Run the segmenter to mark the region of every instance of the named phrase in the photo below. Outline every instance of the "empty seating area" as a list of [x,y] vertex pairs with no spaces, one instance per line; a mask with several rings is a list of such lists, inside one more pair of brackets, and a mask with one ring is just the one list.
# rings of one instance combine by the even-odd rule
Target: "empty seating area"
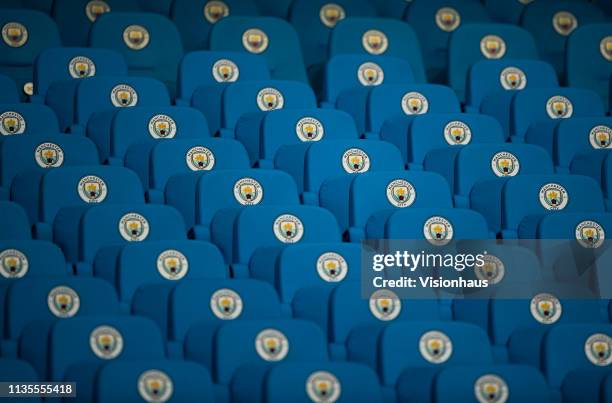
[[[612,0],[0,0],[0,382],[77,382],[77,402],[433,402],[566,402],[587,403],[612,402],[612,292],[608,294],[612,256],[605,241],[612,229]],[[495,243],[483,275],[494,284],[505,280],[531,298],[454,299],[433,290],[430,298],[403,298],[390,288],[364,293],[362,267],[369,257],[365,240],[425,240],[432,249],[453,239]],[[565,291],[582,272],[571,253],[602,258],[589,269],[606,297],[565,298]],[[554,282],[527,271],[533,266],[555,275]],[[523,246],[541,241],[537,255]]]

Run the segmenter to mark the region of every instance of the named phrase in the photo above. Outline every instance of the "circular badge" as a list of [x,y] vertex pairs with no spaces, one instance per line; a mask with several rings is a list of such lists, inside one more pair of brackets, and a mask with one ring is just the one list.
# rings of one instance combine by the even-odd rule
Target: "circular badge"
[[576,17],[572,13],[565,11],[558,11],[553,17],[552,23],[554,28],[557,33],[563,36],[567,36],[573,32],[577,28],[578,24]]
[[369,53],[374,55],[378,55],[382,54],[387,51],[388,45],[388,40],[386,35],[382,32],[378,30],[369,30],[363,34],[362,39],[362,45],[365,50]]
[[234,185],[234,196],[237,202],[242,205],[249,206],[256,205],[260,203],[263,197],[263,189],[259,182],[252,178],[242,178],[237,181]]
[[93,0],[88,2],[85,8],[85,12],[88,19],[93,23],[99,16],[103,14],[111,11],[110,7],[105,1],[97,0]]
[[238,67],[233,61],[226,59],[220,59],[214,63],[212,69],[212,73],[214,80],[221,83],[226,82],[235,82],[238,80],[240,72]]
[[255,347],[258,354],[264,361],[274,362],[283,360],[289,352],[289,341],[283,333],[274,329],[265,329],[258,334],[255,340]]
[[439,216],[435,216],[428,219],[425,223],[423,228],[423,232],[426,240],[432,244],[438,246],[442,246],[448,244],[453,238],[454,232],[452,224],[446,219]]
[[23,86],[23,90],[24,94],[29,95],[27,96],[32,96],[34,92],[34,87],[32,82],[26,82]]
[[152,117],[148,124],[148,129],[151,136],[155,139],[174,138],[176,134],[177,130],[177,126],[174,120],[169,116],[164,114],[160,114]]
[[376,86],[382,84],[384,80],[384,72],[381,67],[377,64],[372,62],[367,62],[360,65],[357,73],[358,79],[361,84],[365,86]]
[[585,353],[589,361],[595,365],[600,366],[608,366],[612,361],[612,340],[607,334],[598,333],[590,336],[585,343]]
[[243,302],[239,294],[230,289],[219,289],[211,296],[210,307],[214,315],[221,320],[232,320],[237,318],[241,315],[243,308]]
[[127,241],[142,241],[146,239],[149,233],[149,224],[147,220],[141,215],[136,213],[128,213],[121,218],[119,222],[119,231],[122,237]]
[[145,402],[163,403],[168,401],[172,397],[173,391],[173,384],[168,375],[161,371],[157,370],[148,370],[140,375],[138,382],[138,390],[141,397]]
[[594,221],[587,220],[582,222],[578,224],[575,230],[575,236],[580,245],[586,248],[598,248],[604,243],[605,239],[605,231],[602,226],[598,223]]
[[300,241],[304,234],[304,228],[300,219],[293,215],[289,214],[285,214],[278,217],[273,224],[273,230],[276,237],[281,243],[296,243]]
[[459,13],[454,8],[448,7],[443,7],[436,12],[435,19],[437,26],[443,31],[447,32],[451,32],[457,29],[461,22],[461,18]]
[[323,138],[324,134],[324,127],[318,119],[311,117],[303,117],[297,122],[296,127],[296,132],[297,136],[302,142],[319,141]]
[[124,42],[130,49],[135,50],[141,50],[148,46],[150,39],[149,33],[146,28],[140,25],[130,25],[124,30],[123,35]]
[[208,1],[205,5],[203,10],[205,19],[211,24],[214,24],[221,19],[229,15],[229,8],[227,4],[222,1]]
[[562,210],[566,207],[569,198],[566,189],[562,186],[558,184],[554,183],[550,183],[545,185],[540,189],[539,196],[540,202],[543,207],[548,210]]
[[268,37],[266,33],[259,29],[248,29],[243,33],[242,40],[243,45],[246,50],[251,53],[258,54],[263,52],[267,49],[269,42]]
[[527,79],[526,75],[523,70],[516,67],[505,67],[500,74],[500,82],[502,87],[506,90],[521,90],[525,88],[527,84]]
[[321,22],[328,28],[332,28],[336,25],[338,21],[345,19],[345,11],[340,5],[333,3],[328,3],[321,7],[319,14]]
[[420,93],[416,92],[409,92],[402,97],[401,104],[402,108],[405,114],[410,115],[426,114],[428,111],[429,106],[427,98]]
[[348,273],[348,265],[345,259],[340,254],[333,252],[327,252],[319,256],[316,265],[318,274],[321,279],[327,282],[339,282],[345,279],[345,278]]
[[5,24],[2,28],[2,36],[5,43],[10,47],[17,48],[25,45],[28,40],[28,32],[25,26],[19,23],[15,22],[10,22]]
[[395,207],[402,208],[408,207],[412,205],[416,198],[416,191],[412,184],[407,181],[403,179],[397,179],[390,182],[387,186],[386,193],[389,203]]
[[609,61],[612,61],[612,36],[608,36],[604,38],[603,38],[600,43],[600,52],[605,59]]
[[68,69],[70,76],[76,79],[82,78],[86,78],[95,76],[96,71],[96,67],[93,61],[87,57],[83,56],[77,56],[70,60],[68,65]]
[[130,86],[125,84],[121,84],[114,87],[111,92],[111,100],[112,104],[116,107],[132,107],[137,105],[138,99],[138,95],[136,91]]
[[344,153],[342,157],[342,165],[344,169],[347,173],[362,173],[367,172],[370,168],[370,159],[368,155],[363,150],[356,148],[351,148]]
[[260,110],[265,111],[275,110],[278,109],[282,109],[284,105],[284,98],[281,92],[274,88],[264,88],[258,92],[257,97],[257,104]]
[[17,112],[11,111],[7,111],[0,114],[0,134],[7,136],[19,134],[23,134],[26,129],[26,122],[22,115]]
[[504,403],[508,400],[509,394],[509,389],[506,383],[503,379],[496,375],[488,374],[490,375],[485,375],[478,378],[474,385],[474,390],[475,396],[479,403]]
[[319,403],[332,403],[337,401],[341,393],[341,386],[337,378],[332,374],[326,371],[318,371],[311,374],[306,381],[306,391],[312,402]]
[[609,126],[599,125],[593,128],[592,128],[589,134],[589,139],[591,146],[595,149],[604,149],[609,148],[612,143],[612,130]]
[[499,177],[511,177],[515,176],[519,173],[520,169],[520,163],[517,157],[513,154],[509,152],[498,152],[492,157],[491,162],[491,167],[494,174]]
[[435,364],[440,364],[446,362],[452,354],[453,348],[452,343],[448,336],[442,332],[436,331],[429,331],[421,336],[419,343],[419,349],[423,358],[429,362]]
[[123,339],[121,333],[114,328],[115,327],[103,325],[94,329],[90,335],[90,347],[96,356],[102,359],[113,359],[121,354],[123,347]]
[[56,144],[52,143],[42,143],[36,148],[34,157],[37,164],[42,168],[54,168],[59,167],[63,164],[64,158],[64,153],[61,147]]
[[187,166],[193,171],[208,171],[213,169],[215,164],[215,157],[211,150],[205,147],[201,146],[196,146],[188,150],[185,157]]
[[369,300],[369,308],[373,316],[382,321],[393,321],[400,313],[402,308],[401,301],[393,291],[382,289],[384,290],[378,290],[372,293]]
[[187,258],[179,251],[173,249],[169,249],[160,254],[157,259],[157,268],[160,275],[167,280],[179,280],[185,277],[189,269],[189,264]]
[[546,106],[546,110],[548,115],[551,119],[557,119],[570,118],[573,113],[573,106],[570,100],[563,96],[555,96],[550,98],[547,102]]
[[59,286],[54,288],[49,292],[47,300],[49,310],[58,318],[69,318],[74,316],[79,311],[80,305],[80,299],[77,293],[71,288],[67,286]]
[[89,175],[84,177],[79,181],[77,190],[80,197],[84,202],[89,203],[100,203],[106,199],[108,191],[106,183],[100,177],[93,175]]
[[459,121],[451,121],[445,126],[444,131],[444,135],[446,142],[450,145],[466,145],[470,143],[472,135],[471,130],[469,126],[463,122]]
[[497,257],[493,255],[487,254],[483,256],[483,265],[475,265],[475,273],[476,277],[480,280],[487,280],[489,285],[493,285],[497,284],[502,281],[505,275],[505,267],[502,261]]
[[562,306],[559,300],[553,295],[545,293],[541,293],[532,298],[530,304],[530,311],[534,319],[540,323],[545,324],[552,324],[558,321],[562,313]]
[[21,251],[14,249],[7,249],[0,252],[0,258],[1,268],[0,273],[4,278],[11,279],[16,279],[24,277],[27,273],[29,268],[29,263],[27,257]]
[[505,55],[506,51],[506,45],[503,39],[496,35],[487,35],[482,38],[480,44],[480,49],[482,54],[488,59],[500,59]]

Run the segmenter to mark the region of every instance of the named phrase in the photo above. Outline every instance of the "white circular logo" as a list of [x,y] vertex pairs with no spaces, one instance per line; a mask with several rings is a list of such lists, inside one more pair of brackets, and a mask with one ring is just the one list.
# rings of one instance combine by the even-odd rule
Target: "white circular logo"
[[29,263],[27,257],[21,251],[14,249],[7,249],[0,252],[0,258],[1,268],[0,273],[4,278],[11,279],[16,279],[24,277],[27,273],[29,268]]
[[37,164],[42,168],[54,168],[59,167],[63,164],[64,158],[64,153],[60,146],[56,144],[52,143],[42,143],[36,148],[34,157]]
[[128,213],[121,218],[119,222],[119,231],[122,237],[127,241],[141,241],[145,240],[148,236],[149,232],[149,224],[147,220],[141,215],[136,213]]
[[562,313],[562,306],[559,300],[553,295],[545,293],[541,293],[532,298],[530,304],[530,311],[534,319],[540,323],[545,324],[552,324],[558,321]]
[[605,231],[601,225],[594,221],[589,220],[580,222],[575,229],[575,236],[580,245],[586,248],[598,248],[604,243],[605,239]]
[[429,362],[435,364],[440,364],[446,362],[450,357],[452,355],[453,349],[452,343],[448,336],[442,332],[436,331],[429,331],[421,336],[419,343],[419,349],[423,358]]
[[212,73],[214,80],[221,83],[228,82],[235,82],[238,80],[240,72],[238,67],[233,61],[226,59],[221,59],[214,63],[212,69]]
[[152,117],[148,124],[148,129],[150,134],[154,139],[173,138],[175,137],[177,130],[177,126],[174,120],[169,116],[164,114],[160,114]]
[[566,206],[568,202],[568,194],[566,190],[563,186],[555,183],[550,183],[545,185],[541,188],[539,193],[539,197],[541,204],[545,209],[550,210],[563,210]]
[[214,24],[223,18],[229,16],[229,8],[225,2],[221,1],[210,1],[205,4],[204,9],[204,17],[209,23]]
[[23,46],[28,40],[28,32],[25,26],[19,23],[15,22],[9,22],[4,25],[2,29],[2,36],[4,41],[7,45],[11,47],[16,48]]
[[284,98],[281,92],[274,88],[264,88],[258,92],[257,97],[257,104],[260,110],[265,111],[275,110],[278,109],[282,109],[284,105]]
[[258,354],[263,360],[273,362],[280,361],[284,359],[288,353],[289,349],[289,341],[283,333],[274,329],[265,329],[258,334],[255,340],[255,347]]
[[481,40],[480,45],[481,53],[488,59],[500,59],[505,55],[506,51],[506,45],[503,39],[496,35],[485,35]]
[[11,111],[7,111],[0,114],[0,134],[7,136],[13,135],[20,134],[24,133],[26,129],[26,122],[22,115],[17,112]]
[[397,179],[390,182],[387,186],[386,193],[389,203],[395,207],[402,208],[411,206],[414,202],[416,198],[416,191],[412,184],[407,181],[403,179]]
[[112,104],[116,107],[132,107],[137,105],[138,99],[138,95],[136,91],[130,86],[125,84],[121,84],[114,87],[111,92],[111,100]]
[[115,327],[102,325],[94,329],[90,335],[90,347],[91,349],[97,357],[108,360],[113,359],[120,355],[123,349],[123,339],[121,333],[114,328]]
[[557,119],[570,118],[573,113],[573,106],[570,100],[565,97],[561,96],[553,96],[548,100],[546,105],[546,109],[548,116],[552,119]]
[[377,64],[372,62],[367,62],[360,65],[357,73],[358,79],[361,84],[365,86],[376,86],[382,84],[384,80],[384,72],[381,67]]
[[381,289],[383,290],[378,290],[372,293],[369,300],[369,307],[373,316],[382,321],[392,321],[400,314],[402,307],[401,301],[393,291]]
[[469,126],[463,122],[459,121],[451,121],[445,126],[444,131],[444,135],[446,142],[450,145],[466,145],[470,143],[472,135],[471,130]]
[[318,275],[323,280],[327,282],[339,282],[345,279],[345,278],[348,273],[348,265],[345,259],[340,254],[333,252],[326,252],[319,256],[316,265]]
[[478,378],[474,385],[474,390],[475,396],[479,403],[504,403],[508,400],[509,394],[509,390],[507,384],[503,379],[496,375],[488,374],[490,375],[485,375]]
[[449,7],[443,7],[436,12],[435,19],[437,26],[442,30],[446,32],[451,32],[457,29],[461,22],[461,18],[459,14],[456,9]]
[[88,19],[93,23],[99,16],[103,14],[111,11],[110,7],[105,1],[97,0],[93,0],[88,2],[85,8],[85,12]]
[[612,61],[612,36],[608,36],[604,38],[603,38],[600,43],[600,52],[605,59],[609,61]]
[[58,318],[70,318],[78,313],[80,306],[80,299],[77,293],[71,288],[67,286],[59,286],[54,288],[49,292],[47,300],[49,310]]
[[82,78],[86,78],[95,76],[96,72],[96,67],[94,63],[90,58],[83,56],[77,56],[70,60],[68,65],[68,69],[70,76],[76,79]]
[[370,159],[368,155],[363,150],[356,148],[351,148],[344,153],[342,157],[342,165],[344,169],[347,173],[362,173],[367,172],[370,168]]
[[267,49],[269,42],[268,37],[266,33],[259,29],[248,29],[243,33],[242,40],[243,45],[245,49],[251,53],[258,54],[263,52]]
[[362,45],[365,50],[369,53],[375,55],[383,54],[387,50],[388,46],[388,40],[386,35],[382,32],[378,30],[369,30],[363,34],[362,39]]
[[189,264],[187,258],[179,251],[173,249],[169,249],[160,254],[157,259],[157,268],[160,275],[167,280],[179,280],[185,277],[189,269]]
[[315,141],[319,141],[323,138],[324,134],[324,127],[318,119],[311,117],[303,117],[297,122],[296,127],[296,133],[298,138],[303,142]]
[[215,159],[214,155],[211,150],[205,147],[201,146],[196,146],[188,150],[185,157],[187,166],[193,171],[204,171],[213,170],[215,163]]
[[249,206],[256,205],[260,203],[263,197],[263,189],[259,182],[252,178],[242,178],[237,181],[234,185],[234,196],[237,202],[242,205]]
[[89,175],[84,177],[79,181],[77,189],[79,195],[82,200],[87,203],[100,203],[106,199],[108,191],[106,183],[100,177],[93,175]]
[[237,318],[241,315],[243,308],[243,302],[239,294],[230,289],[219,289],[211,296],[210,307],[214,315],[221,320],[233,320]]
[[576,17],[572,13],[565,11],[558,11],[553,17],[552,23],[554,28],[557,33],[563,36],[567,36],[573,32],[577,28],[578,24]]
[[140,375],[138,382],[138,390],[141,398],[147,402],[162,403],[167,402],[172,397],[173,391],[173,384],[168,375],[161,371],[157,370],[148,370]]
[[483,265],[475,265],[475,273],[476,277],[480,280],[487,280],[489,285],[493,285],[497,284],[502,281],[505,275],[505,267],[502,261],[497,257],[493,255],[487,254],[483,256]]
[[336,25],[338,21],[345,19],[345,11],[340,5],[333,3],[328,3],[321,7],[319,14],[321,22],[328,28],[332,28]]
[[498,152],[492,157],[491,162],[491,167],[494,174],[499,177],[511,177],[515,176],[519,173],[520,169],[520,163],[517,157],[513,154],[509,152]]
[[589,134],[589,139],[591,146],[595,149],[605,149],[609,148],[612,143],[612,130],[609,126],[599,125],[593,128],[592,128]]
[[516,67],[507,67],[500,73],[500,82],[502,87],[506,90],[521,90],[525,88],[527,84],[527,77],[523,70]]
[[34,92],[34,87],[32,82],[26,82],[23,86],[23,90],[24,94],[29,95],[27,96],[32,96]]
[[304,228],[302,222],[296,216],[289,214],[285,214],[278,217],[273,224],[273,230],[276,237],[281,243],[296,243],[300,241],[304,233]]
[[435,216],[428,219],[425,223],[423,228],[423,232],[426,240],[428,240],[432,245],[442,246],[448,244],[453,238],[454,232],[452,224],[446,219],[439,216]]
[[409,115],[413,115],[424,114],[428,112],[429,106],[427,98],[420,93],[416,92],[409,92],[402,97],[401,104],[402,108],[405,114]]
[[123,34],[123,38],[125,43],[130,49],[135,50],[141,50],[148,46],[150,39],[149,33],[145,27],[138,25],[130,25],[124,30]]
[[585,354],[590,362],[598,366],[608,366],[612,361],[612,356],[611,352],[612,348],[612,340],[607,334],[598,333],[590,336],[585,343]]
[[332,374],[326,371],[318,371],[311,374],[306,381],[306,390],[309,397],[314,403],[332,403],[337,401],[341,393],[341,386],[337,378]]

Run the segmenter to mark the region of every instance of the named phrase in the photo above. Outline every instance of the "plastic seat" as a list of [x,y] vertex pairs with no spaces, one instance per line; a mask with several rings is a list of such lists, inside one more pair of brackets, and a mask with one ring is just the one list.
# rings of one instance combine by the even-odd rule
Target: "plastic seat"
[[612,158],[609,157],[609,152],[604,152],[596,150],[593,150],[588,152],[582,153],[576,156],[572,162],[570,170],[572,174],[585,175],[594,179],[600,186],[604,196],[607,210],[612,212]]
[[0,227],[0,240],[5,241],[9,241],[30,240],[31,238],[30,224],[26,213],[22,207],[15,203],[6,201],[0,201],[0,221],[6,224]]
[[171,10],[172,0],[140,0],[139,4],[143,11],[153,12],[167,16],[169,15]]
[[15,81],[10,77],[4,74],[0,74],[0,86],[3,90],[0,93],[0,103],[7,104],[11,104],[19,102],[19,95]]
[[519,24],[521,16],[526,7],[530,2],[529,0],[512,2],[505,2],[501,4],[494,0],[484,0],[485,8],[493,20],[511,24]]
[[[6,358],[2,358],[0,361],[0,379],[5,382],[9,382],[17,378],[21,379],[24,382],[38,382],[39,377],[34,370],[26,361]],[[32,398],[29,401],[36,402],[40,402],[40,399]]]
[[283,20],[271,17],[237,17],[223,18],[214,25],[210,33],[210,50],[239,51],[260,54],[265,57],[273,79],[280,80],[291,80],[307,82],[307,77],[298,36],[293,27]]
[[611,377],[606,367],[598,368],[579,369],[570,371],[562,383],[561,388],[561,392],[563,399],[569,403],[578,403],[584,401],[605,401],[610,398]]
[[34,135],[38,136],[59,133],[59,129],[58,120],[53,110],[43,105],[20,103],[8,104],[0,104],[0,142],[4,136],[23,135]]
[[[7,286],[23,278],[63,277],[68,273],[66,263],[63,255],[60,249],[55,245],[49,242],[34,240],[8,240],[4,241],[0,241],[0,276],[0,288]],[[0,324],[5,323],[0,320]],[[4,301],[3,296],[0,300]]]
[[287,18],[291,4],[291,0],[256,0],[255,3],[263,15],[270,15],[281,18]]

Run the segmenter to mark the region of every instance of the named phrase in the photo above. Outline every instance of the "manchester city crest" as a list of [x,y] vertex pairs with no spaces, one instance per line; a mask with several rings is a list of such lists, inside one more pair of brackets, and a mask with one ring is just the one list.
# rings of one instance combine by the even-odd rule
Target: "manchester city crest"
[[206,147],[200,146],[195,146],[188,150],[185,157],[186,163],[189,169],[193,171],[204,171],[213,170],[215,163],[215,157],[212,151]]
[[567,36],[571,34],[578,26],[578,22],[575,16],[571,13],[567,11],[558,11],[553,17],[552,23],[554,28],[557,33],[563,36]]
[[257,104],[260,110],[265,111],[275,110],[278,109],[282,109],[284,105],[284,98],[281,92],[274,88],[263,88],[258,92],[257,97]]
[[99,16],[103,14],[112,11],[108,4],[104,1],[100,0],[93,0],[88,2],[85,8],[85,13],[88,19],[93,23]]
[[155,139],[165,139],[174,138],[177,132],[177,127],[176,123],[170,116],[163,114],[158,114],[151,118],[148,124],[148,130],[150,135]]
[[382,31],[376,30],[369,30],[363,34],[362,39],[362,45],[365,50],[369,53],[375,55],[379,55],[385,53],[388,47],[388,40],[386,35]]
[[436,12],[435,19],[437,26],[443,31],[447,32],[451,32],[457,29],[461,22],[461,18],[459,14],[456,9],[449,7],[443,7]]
[[20,113],[13,111],[7,111],[0,114],[0,134],[4,136],[8,136],[12,135],[21,134],[25,132],[26,128],[26,121]]
[[466,123],[459,121],[451,121],[445,126],[444,131],[444,137],[446,141],[449,145],[466,145],[470,143],[472,136],[471,129]]
[[79,182],[77,187],[77,191],[80,197],[84,202],[89,203],[100,203],[105,200],[108,192],[107,186],[104,180],[97,176],[93,175],[89,175],[82,178]]
[[157,268],[159,273],[164,279],[174,281],[184,278],[189,269],[189,264],[187,259],[184,254],[179,251],[172,249],[164,251],[157,257]]
[[94,63],[90,58],[83,56],[77,56],[70,60],[68,67],[69,72],[70,76],[76,79],[82,78],[86,78],[95,76],[96,71],[96,67]]
[[594,221],[590,220],[586,220],[579,223],[575,230],[575,237],[579,244],[585,248],[598,248],[604,244],[605,238],[605,232],[603,227],[598,223]]
[[342,255],[334,252],[327,252],[318,257],[316,265],[317,273],[321,279],[327,282],[339,282],[345,279],[348,273],[348,264]]
[[410,115],[426,114],[428,111],[429,106],[427,98],[420,93],[416,92],[410,92],[405,94],[402,98],[401,103],[402,108],[405,114]]
[[265,329],[258,334],[255,340],[255,345],[256,351],[261,358],[266,361],[273,362],[280,361],[284,359],[288,353],[289,349],[289,341],[283,333],[275,329]]
[[114,328],[115,327],[103,325],[94,329],[90,335],[90,348],[97,357],[108,360],[113,359],[119,356],[123,349],[123,339],[121,333]]
[[612,130],[609,126],[599,125],[592,128],[589,134],[589,139],[591,146],[595,149],[605,149],[609,148],[612,143]]
[[242,40],[243,45],[246,50],[251,53],[258,54],[263,52],[267,49],[269,42],[268,37],[266,33],[259,29],[248,29],[243,33]]
[[303,117],[297,122],[296,127],[296,132],[298,139],[303,142],[319,141],[323,138],[324,134],[324,128],[322,124],[318,119],[311,117]]
[[0,273],[4,278],[11,279],[16,279],[24,277],[27,273],[29,268],[29,263],[25,254],[18,250],[14,249],[7,249],[0,252]]
[[242,178],[237,181],[234,185],[234,196],[237,202],[245,206],[250,206],[259,204],[262,200],[263,196],[263,188],[260,183],[256,180],[252,178]]
[[505,381],[497,375],[490,374],[488,375],[484,375],[478,378],[474,385],[474,390],[475,396],[479,403],[504,403],[508,400],[509,394],[509,390]]
[[148,236],[149,232],[149,224],[147,220],[141,215],[136,213],[128,213],[121,218],[119,222],[119,230],[121,237],[127,241],[136,241],[136,242],[145,240]]
[[123,36],[124,42],[129,49],[136,50],[141,50],[147,47],[149,43],[150,39],[150,35],[147,29],[140,25],[131,25],[124,29]]
[[15,22],[10,22],[5,24],[2,28],[2,36],[5,43],[7,45],[10,47],[16,48],[24,46],[28,40],[28,31],[25,26],[19,23]]
[[215,81],[222,83],[236,82],[238,80],[240,72],[238,67],[233,61],[226,59],[220,59],[213,64],[212,70],[212,74]]
[[334,3],[328,3],[321,7],[319,15],[321,21],[325,26],[329,28],[333,28],[337,23],[339,21],[345,18],[345,12],[343,8],[339,5]]
[[435,216],[428,219],[424,224],[423,229],[424,237],[430,243],[437,246],[442,246],[448,244],[453,239],[454,233],[452,224],[445,218],[439,216]]
[[369,301],[370,310],[373,316],[382,321],[392,321],[400,314],[402,306],[401,301],[393,291],[387,290],[378,290],[371,294]]
[[552,119],[559,119],[570,118],[573,113],[573,106],[570,100],[563,96],[553,96],[548,100],[546,105],[546,109],[548,116]]
[[49,292],[47,300],[49,310],[58,318],[68,318],[72,317],[78,313],[80,306],[80,299],[77,293],[71,288],[67,286],[59,286],[54,288]]
[[237,318],[241,315],[243,308],[243,302],[239,294],[230,289],[219,289],[211,296],[210,305],[211,310],[216,317],[222,320],[232,320]]
[[422,356],[428,362],[435,364],[440,364],[446,362],[451,357],[453,349],[452,343],[448,336],[442,332],[438,331],[429,331],[421,336],[419,343],[419,349]]
[[384,80],[384,72],[381,67],[377,64],[372,62],[367,62],[360,65],[358,69],[357,76],[360,83],[365,86],[376,86],[382,84]]
[[521,90],[525,88],[527,84],[527,77],[523,70],[516,67],[505,67],[500,74],[500,82],[502,87],[506,90]]
[[306,381],[306,390],[309,397],[314,403],[332,403],[337,401],[341,394],[341,385],[337,378],[332,373],[325,371],[318,371],[311,374]]
[[486,35],[481,39],[480,46],[481,53],[488,59],[501,59],[505,55],[506,51],[506,44],[504,40],[500,37],[496,35]]
[[588,338],[585,343],[585,354],[591,363],[597,366],[608,366],[612,361],[612,340],[607,334],[597,333]]
[[493,285],[497,284],[502,281],[505,275],[505,267],[502,261],[497,257],[493,255],[489,254],[484,254],[482,264],[475,265],[474,270],[476,277],[480,280],[487,280],[489,285]]
[[142,399],[147,402],[156,403],[163,403],[168,401],[173,396],[173,383],[169,376],[164,372],[157,370],[148,370],[141,374],[138,380],[138,391]]
[[387,185],[386,192],[387,199],[392,206],[400,208],[408,207],[412,205],[416,199],[416,191],[413,185],[407,181],[403,179],[397,179],[392,181]]
[[600,41],[600,52],[603,57],[608,61],[612,61],[612,36],[607,36]]
[[213,0],[214,1],[208,1],[205,5],[203,10],[205,19],[210,23],[213,24],[223,18],[228,16],[230,12],[228,5],[225,2]]
[[562,306],[559,300],[553,294],[542,293],[532,297],[530,304],[530,311],[534,319],[540,323],[545,324],[552,324],[557,322],[561,316],[562,312]]
[[565,188],[558,184],[554,183],[550,183],[545,185],[540,189],[539,196],[540,202],[543,207],[548,210],[563,210],[567,205],[569,197],[567,192]]
[[363,173],[369,171],[370,167],[370,159],[366,152],[360,149],[356,148],[351,148],[344,153],[342,157],[342,165],[345,171],[350,174],[357,173]]
[[304,234],[304,227],[300,219],[293,215],[289,214],[280,215],[274,222],[273,227],[273,232],[278,240],[283,243],[296,243],[300,241]]
[[492,157],[491,162],[491,168],[494,174],[499,177],[511,177],[515,176],[519,173],[520,169],[520,163],[517,157],[513,154],[509,152],[502,151],[497,153]]
[[36,162],[39,167],[44,168],[56,168],[62,166],[64,159],[64,153],[62,149],[59,145],[52,143],[42,143],[35,149],[35,153],[34,157]]
[[113,88],[110,95],[112,104],[116,107],[132,107],[137,105],[138,101],[138,95],[136,91],[130,86],[125,84],[120,84]]

